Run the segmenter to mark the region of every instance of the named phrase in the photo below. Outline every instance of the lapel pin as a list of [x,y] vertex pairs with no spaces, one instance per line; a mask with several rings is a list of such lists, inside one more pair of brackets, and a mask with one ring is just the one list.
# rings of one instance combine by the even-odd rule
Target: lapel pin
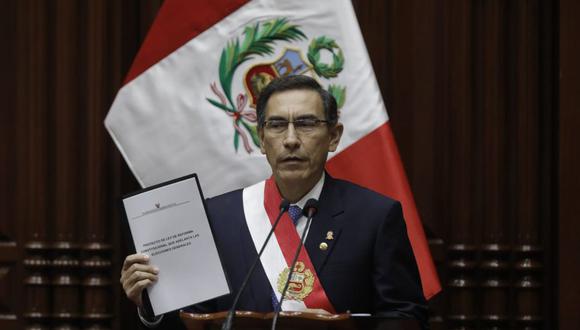
[[332,240],[334,239],[333,235],[333,231],[328,231],[326,235],[326,239],[328,240]]
[[321,244],[320,242],[319,248],[324,251],[327,250],[328,246],[328,244],[324,242],[322,242]]

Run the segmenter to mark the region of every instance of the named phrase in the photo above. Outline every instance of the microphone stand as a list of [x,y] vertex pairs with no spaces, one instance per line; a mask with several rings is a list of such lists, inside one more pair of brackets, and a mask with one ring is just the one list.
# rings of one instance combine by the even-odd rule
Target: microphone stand
[[279,206],[280,212],[277,217],[260,250],[257,256],[246,275],[238,292],[235,297],[231,308],[229,311],[227,316],[222,325],[222,330],[230,330],[232,327],[235,314],[235,310],[242,293],[246,286],[255,268],[259,261],[262,254],[266,247],[266,246],[275,230],[283,214],[289,209],[290,203],[284,199]]
[[301,238],[290,268],[289,273],[282,292],[281,297],[276,309],[272,322],[271,330],[275,330],[278,317],[282,307],[282,304],[289,286],[290,280],[293,274],[301,249],[305,242],[307,232],[310,226],[312,220],[314,216],[317,211],[317,207],[318,201],[312,198],[307,201],[303,210],[303,215],[307,216],[307,221],[306,225],[303,230]]

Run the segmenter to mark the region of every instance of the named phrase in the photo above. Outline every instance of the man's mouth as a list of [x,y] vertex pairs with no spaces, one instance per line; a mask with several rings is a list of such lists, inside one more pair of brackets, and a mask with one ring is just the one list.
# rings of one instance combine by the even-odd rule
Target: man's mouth
[[301,162],[305,160],[304,159],[296,156],[289,156],[282,158],[282,162],[285,163]]

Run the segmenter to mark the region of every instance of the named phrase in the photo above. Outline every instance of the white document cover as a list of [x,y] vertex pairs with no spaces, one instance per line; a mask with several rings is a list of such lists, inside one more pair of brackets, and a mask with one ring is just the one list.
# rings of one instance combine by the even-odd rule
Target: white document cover
[[197,178],[195,174],[161,184],[124,198],[122,202],[133,240],[136,252],[150,255],[150,264],[159,267],[159,281],[147,289],[154,315],[159,315],[230,293],[229,288],[204,207],[203,198]]

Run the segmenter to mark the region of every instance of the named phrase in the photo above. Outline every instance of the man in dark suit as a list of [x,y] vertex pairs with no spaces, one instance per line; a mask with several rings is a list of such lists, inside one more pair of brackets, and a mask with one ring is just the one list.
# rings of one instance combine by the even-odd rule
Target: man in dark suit
[[[408,239],[400,203],[349,182],[334,179],[324,172],[328,152],[336,151],[344,127],[338,121],[336,103],[333,97],[313,79],[305,76],[294,76],[275,80],[262,91],[257,105],[258,125],[261,147],[272,169],[272,178],[251,187],[218,196],[207,201],[208,214],[225,270],[235,295],[259,248],[259,227],[270,226],[267,215],[268,204],[284,199],[302,208],[308,198],[319,199],[318,211],[307,231],[305,251],[299,259],[304,261],[301,276],[312,280],[297,284],[302,291],[296,291],[284,309],[323,309],[329,312],[369,313],[400,318],[414,318],[426,324],[427,311],[416,264]],[[272,256],[287,254],[286,241],[293,243],[306,225],[306,218],[298,214],[294,219],[296,227],[288,227],[282,222],[269,252],[270,258],[262,258],[262,263],[253,274],[249,285],[241,295],[238,309],[264,312],[271,311],[282,290],[276,284],[281,276],[278,260]],[[121,282],[128,297],[142,307],[141,292],[157,280],[158,270],[148,263],[148,257],[141,255],[131,255],[126,258],[122,271]],[[232,294],[191,307],[195,310],[211,312],[230,309]]]

